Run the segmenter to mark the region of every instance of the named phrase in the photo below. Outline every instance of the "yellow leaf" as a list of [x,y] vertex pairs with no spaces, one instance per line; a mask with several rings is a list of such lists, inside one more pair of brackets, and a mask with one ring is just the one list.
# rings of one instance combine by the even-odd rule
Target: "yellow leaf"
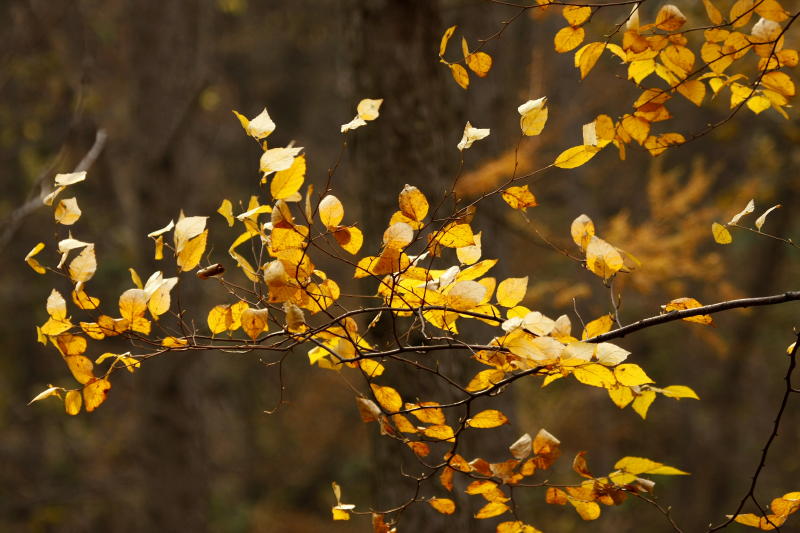
[[619,383],[626,386],[637,386],[647,384],[653,382],[639,366],[634,364],[621,364],[614,368],[614,375]]
[[505,503],[499,502],[489,502],[477,512],[474,516],[477,519],[485,519],[490,518],[501,515],[510,510],[510,509]]
[[568,497],[569,504],[572,504],[579,516],[584,520],[589,521],[597,519],[600,516],[601,512],[599,505],[595,502],[578,500],[572,497]]
[[451,442],[455,442],[454,432],[450,426],[446,425],[433,425],[425,428],[424,430],[424,434],[432,439]]
[[502,198],[510,206],[514,209],[518,209],[524,212],[530,207],[538,205],[535,197],[529,190],[528,185],[522,186],[513,186],[508,188],[502,192]]
[[262,333],[268,329],[268,309],[254,309],[249,307],[241,312],[241,325],[243,330],[251,339],[256,340],[259,336]]
[[665,475],[689,475],[689,473],[646,458],[629,456],[621,459],[615,463],[614,468],[618,470],[622,470],[629,474],[638,475],[642,474]]
[[94,410],[106,400],[108,391],[111,387],[111,383],[105,379],[96,379],[85,385],[83,391],[83,396],[85,407],[87,412],[91,412]]
[[586,249],[586,264],[588,269],[604,279],[609,279],[624,266],[624,261],[618,249],[601,239],[595,235],[590,238],[589,243]]
[[153,317],[156,319],[161,315],[165,313],[169,310],[171,303],[171,299],[170,292],[178,282],[178,277],[173,277],[171,278],[163,279],[157,287],[151,294],[148,301],[148,309]]
[[180,347],[188,345],[188,340],[184,338],[178,338],[170,336],[164,338],[161,342],[162,346],[169,347]]
[[498,524],[496,529],[496,533],[542,533],[541,531],[535,528],[520,521],[506,521]]
[[458,281],[447,291],[446,298],[446,302],[447,306],[460,311],[464,311],[472,309],[482,302],[487,291],[485,286],[476,281]]
[[755,7],[755,12],[765,19],[776,22],[781,22],[789,18],[789,15],[777,0],[760,0]]
[[554,50],[559,53],[564,53],[574,49],[582,43],[585,37],[585,30],[581,27],[566,26],[557,32],[554,38]]
[[[674,299],[664,306],[663,307],[666,312],[697,308],[703,306],[695,298],[687,298],[682,298]],[[683,318],[684,321],[693,322],[708,325],[713,325],[713,318],[709,315],[700,315],[696,316]]]
[[628,405],[634,399],[634,395],[629,387],[621,386],[615,386],[608,389],[609,398],[621,409]]
[[420,404],[406,403],[405,405],[405,409],[410,411],[412,415],[413,415],[422,422],[435,425],[444,425],[446,421],[444,413],[437,402],[421,402]]
[[391,225],[383,234],[383,244],[388,248],[396,250],[399,250],[411,243],[414,237],[414,232],[411,226],[403,222],[398,222]]
[[344,209],[342,203],[334,195],[328,195],[320,201],[318,208],[319,209],[320,221],[328,228],[335,227],[339,225],[344,215]]
[[352,254],[356,254],[360,249],[363,243],[363,235],[360,229],[356,227],[339,227],[334,232],[334,237],[341,247],[346,251]]
[[655,71],[656,65],[654,59],[645,59],[643,60],[632,61],[629,65],[628,70],[628,79],[632,79],[639,85],[644,79]]
[[416,187],[406,184],[400,194],[398,200],[401,213],[407,217],[416,221],[422,221],[428,213],[429,208],[429,204],[423,193]]
[[581,338],[583,340],[591,338],[609,331],[613,325],[613,320],[612,315],[608,314],[601,317],[590,322],[584,328]]
[[469,85],[469,76],[467,70],[462,66],[458,64],[451,64],[447,66],[449,66],[452,75],[454,79],[459,86],[466,90]]
[[500,283],[497,288],[497,299],[498,305],[511,308],[517,305],[524,297],[527,290],[528,280],[528,276],[521,278],[507,278]]
[[131,321],[144,315],[147,309],[147,304],[148,296],[147,292],[141,289],[129,289],[121,294],[119,300],[119,308],[122,318]]
[[55,221],[60,224],[65,225],[72,225],[79,219],[82,213],[77,203],[76,198],[69,198],[60,200],[54,212]]
[[487,369],[489,370],[484,370],[475,375],[465,389],[469,392],[475,392],[487,389],[503,380],[506,374],[502,370],[494,369]]
[[265,138],[271,134],[275,130],[276,126],[269,116],[265,106],[262,112],[251,120],[248,120],[246,117],[234,110],[233,112],[240,122],[247,134],[258,140]]
[[588,145],[580,145],[568,149],[559,154],[554,163],[555,166],[560,168],[569,169],[578,167],[584,164],[594,157],[601,149],[600,147]]
[[200,235],[189,240],[183,248],[177,255],[177,264],[181,271],[185,272],[191,270],[196,267],[199,263],[205,250],[208,234],[208,230],[204,230]]
[[447,45],[449,40],[452,36],[457,27],[455,25],[448,28],[444,33],[441,39],[440,44],[439,57],[443,56],[446,50]]
[[80,411],[82,404],[82,399],[81,392],[76,390],[71,390],[66,393],[64,402],[67,414],[72,415],[77,415]]
[[270,191],[273,198],[278,199],[287,199],[296,195],[303,183],[305,178],[306,168],[305,154],[294,158],[289,168],[277,172],[270,185]]
[[64,359],[73,376],[79,383],[84,384],[94,379],[93,371],[93,365],[90,359],[82,355],[65,355]]
[[653,157],[661,154],[670,146],[683,144],[685,142],[685,138],[681,134],[675,133],[666,133],[656,136],[652,136],[648,137],[644,144],[645,148],[650,152]]
[[94,244],[89,244],[71,261],[68,268],[70,279],[76,282],[85,282],[90,280],[96,272],[97,264],[94,248]]
[[539,135],[543,129],[548,118],[547,97],[542,97],[535,100],[529,100],[518,107],[518,111],[521,116],[520,125],[522,131],[524,135],[529,136]]
[[[176,225],[175,223],[174,240],[175,248],[176,252],[180,253],[190,240],[200,235],[205,229],[207,217],[203,216],[198,216],[184,217],[183,214]],[[167,230],[172,225],[172,221],[167,227],[152,233],[148,236],[158,236],[163,230]]]
[[445,514],[453,514],[456,508],[455,504],[452,499],[442,498],[431,498],[428,502],[434,509],[440,513]]
[[595,234],[595,228],[593,223],[587,215],[582,214],[572,222],[570,230],[573,241],[584,251]]
[[45,274],[45,268],[34,258],[41,250],[45,248],[45,244],[43,242],[39,242],[25,257],[25,261],[33,270],[39,274]]
[[597,387],[606,388],[613,386],[616,382],[614,374],[607,368],[599,364],[586,364],[581,366],[575,367],[573,374],[578,381],[585,384]]
[[770,514],[766,517],[757,515],[750,513],[736,515],[734,519],[737,523],[767,531],[774,530],[776,526],[780,527],[785,520]]
[[340,508],[337,506],[332,508],[332,520],[336,521],[350,520],[350,513],[345,509]]
[[571,26],[579,26],[588,20],[592,13],[591,7],[585,6],[565,6],[562,11],[562,15]]
[[703,4],[704,4],[709,21],[714,25],[720,25],[723,21],[722,15],[719,10],[713,5],[712,0],[703,0]]
[[402,409],[403,403],[399,393],[394,388],[386,386],[381,386],[374,384],[370,384],[370,385],[377,401],[384,409],[386,411],[391,413],[396,412]]
[[228,330],[232,322],[232,314],[231,316],[230,306],[226,305],[216,305],[209,313],[207,317],[207,322],[209,329],[214,335]]
[[579,68],[581,73],[581,79],[585,78],[595,65],[603,52],[605,48],[605,43],[601,42],[594,42],[586,45],[579,50],[575,55],[575,66]]
[[465,59],[467,66],[478,76],[482,78],[488,75],[488,73],[492,66],[492,57],[488,54],[484,52],[476,52],[466,56]]
[[735,28],[743,26],[749,21],[754,11],[753,9],[755,0],[738,0],[732,7],[730,11],[729,19],[733,27]]
[[690,387],[679,385],[674,385],[670,386],[664,387],[661,391],[665,396],[676,399],[684,398],[699,399],[698,395]]
[[466,424],[471,427],[476,428],[494,428],[509,423],[508,419],[501,411],[491,409],[482,411],[467,420]]
[[732,237],[730,233],[726,227],[718,223],[714,222],[712,225],[712,234],[716,243],[721,244],[728,244],[732,242]]
[[651,126],[650,122],[641,117],[630,115],[625,115],[620,123],[625,133],[627,134],[640,144],[643,144],[647,138],[650,131]]
[[446,247],[455,248],[460,248],[466,246],[474,245],[475,243],[471,227],[467,224],[451,223],[439,231],[434,234],[433,239],[439,244]]
[[217,211],[218,213],[224,217],[227,222],[229,227],[231,227],[234,225],[234,221],[231,201],[227,199],[224,199],[221,204]]
[[671,4],[667,4],[662,6],[657,15],[655,24],[657,28],[670,32],[680,29],[686,21],[686,18],[677,7]]
[[283,171],[291,168],[295,159],[303,149],[302,147],[281,147],[266,150],[260,159],[260,171],[266,175],[274,172]]
[[377,377],[383,374],[385,369],[384,365],[372,359],[363,359],[359,361],[359,366],[364,373],[370,378]]
[[656,393],[652,391],[647,390],[642,392],[633,399],[632,407],[644,420],[650,406],[655,399]]
[[706,87],[701,81],[693,80],[686,80],[677,87],[678,92],[699,107],[701,106],[706,92]]

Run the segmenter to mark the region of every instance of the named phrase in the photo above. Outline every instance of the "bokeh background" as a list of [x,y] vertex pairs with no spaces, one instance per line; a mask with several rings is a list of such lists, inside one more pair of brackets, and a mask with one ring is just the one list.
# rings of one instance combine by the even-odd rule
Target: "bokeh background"
[[[460,164],[457,144],[466,120],[493,133],[466,153],[458,193],[468,200],[499,184],[511,173],[518,136],[518,104],[547,94],[551,116],[544,134],[519,146],[520,171],[546,166],[562,149],[580,143],[580,126],[602,112],[616,117],[627,112],[636,91],[613,60],[606,56],[582,83],[569,55],[552,52],[552,37],[563,22],[557,13],[521,17],[486,49],[496,58],[492,73],[463,92],[437,58],[439,37],[453,23],[473,43],[496,32],[514,10],[478,0],[140,0],[69,1],[8,0],[0,3],[0,207],[0,307],[0,531],[198,531],[243,532],[369,531],[368,521],[330,522],[331,480],[343,485],[346,501],[361,505],[397,503],[409,495],[398,464],[409,459],[398,443],[378,441],[376,426],[361,423],[349,388],[337,373],[309,367],[303,351],[290,356],[281,379],[253,354],[193,353],[169,355],[146,363],[135,375],[117,377],[107,402],[96,412],[69,418],[55,399],[25,406],[48,383],[71,385],[71,377],[57,353],[36,343],[35,325],[46,321],[45,298],[61,281],[34,274],[22,259],[39,240],[49,244],[42,258],[55,265],[54,245],[65,234],[52,223],[51,209],[31,206],[55,173],[72,171],[103,130],[108,141],[77,192],[84,216],[71,230],[78,239],[96,242],[100,267],[91,291],[110,302],[130,284],[129,265],[145,276],[157,268],[147,234],[184,212],[209,215],[213,246],[207,260],[230,263],[225,250],[235,235],[214,212],[222,198],[245,199],[257,190],[259,148],[246,138],[231,109],[253,117],[266,105],[278,128],[273,138],[307,147],[310,182],[322,184],[335,162],[334,191],[345,203],[347,216],[366,230],[365,252],[375,251],[402,184],[416,184],[433,200],[449,188]],[[472,227],[483,232],[484,257],[501,257],[495,276],[531,276],[525,304],[552,317],[565,313],[588,320],[609,311],[609,292],[597,278],[546,245],[541,237],[572,251],[568,225],[579,213],[589,214],[605,239],[639,257],[643,267],[614,283],[622,298],[621,320],[628,322],[658,313],[660,305],[675,297],[692,296],[704,303],[798,289],[798,249],[739,231],[730,246],[714,245],[709,229],[712,221],[726,221],[753,197],[760,208],[781,203],[764,228],[779,237],[798,237],[800,134],[795,110],[788,121],[769,111],[756,118],[745,111],[703,138],[657,159],[633,148],[623,163],[611,148],[577,171],[549,171],[530,185],[540,204],[525,218],[495,198],[482,203]],[[693,386],[703,401],[657,399],[645,422],[629,409],[620,412],[603,392],[563,380],[542,391],[539,380],[524,380],[498,400],[516,424],[469,444],[489,451],[488,460],[503,460],[506,447],[521,434],[545,428],[561,439],[565,456],[549,475],[551,481],[572,482],[571,455],[585,449],[593,472],[604,473],[623,455],[643,455],[692,472],[691,478],[657,479],[657,493],[681,525],[693,532],[731,512],[746,489],[782,393],[785,350],[798,323],[798,303],[717,315],[715,328],[676,322],[620,341],[658,383]],[[667,531],[667,523],[655,509],[635,500],[608,510],[596,522],[582,523],[571,509],[545,506],[542,491],[518,492],[520,517],[546,531]],[[764,502],[798,487],[800,418],[795,397],[757,492]],[[410,518],[405,531],[485,531],[499,521],[441,520],[425,505]],[[684,101],[673,105],[677,130],[688,134],[727,114],[726,98],[699,109]],[[352,135],[344,152],[339,129],[363,97],[385,98],[380,119]],[[199,323],[225,293],[188,277],[181,303]],[[591,30],[598,38],[624,13],[609,10],[599,15]],[[702,17],[700,2],[677,2],[690,18]],[[264,414],[279,403],[282,383],[286,402],[276,414]],[[424,494],[444,496],[441,486],[429,485]],[[474,509],[477,502],[459,496],[459,504]]]

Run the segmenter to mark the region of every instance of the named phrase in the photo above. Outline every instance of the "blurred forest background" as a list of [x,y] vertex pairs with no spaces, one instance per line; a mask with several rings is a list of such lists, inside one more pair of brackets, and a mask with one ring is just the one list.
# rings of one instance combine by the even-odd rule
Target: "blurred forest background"
[[[70,1],[8,0],[0,3],[0,205],[2,266],[0,339],[0,531],[149,531],[282,532],[371,530],[366,520],[331,523],[331,480],[344,486],[345,500],[366,508],[375,496],[385,504],[403,499],[398,443],[376,443],[377,427],[361,423],[351,393],[334,372],[309,367],[304,352],[291,357],[283,378],[288,403],[272,416],[264,413],[279,403],[279,378],[253,355],[177,353],[145,363],[135,375],[115,380],[108,402],[94,413],[68,417],[59,402],[25,403],[49,383],[66,384],[72,379],[57,353],[36,343],[35,325],[46,321],[44,303],[53,281],[34,274],[22,259],[37,241],[47,241],[50,265],[57,235],[50,208],[36,208],[26,218],[12,215],[59,172],[71,172],[103,130],[109,137],[78,192],[84,216],[72,230],[77,238],[97,242],[99,267],[92,294],[111,299],[130,284],[128,265],[144,276],[157,269],[147,235],[179,214],[211,215],[211,262],[230,263],[226,245],[235,235],[214,212],[222,198],[245,199],[257,190],[259,149],[245,136],[231,109],[253,117],[266,105],[278,128],[274,136],[307,148],[310,182],[323,183],[343,146],[338,126],[349,121],[360,98],[385,98],[379,120],[351,135],[334,178],[334,191],[366,233],[364,252],[374,252],[403,183],[417,185],[432,199],[440,197],[459,168],[458,143],[466,120],[493,133],[466,153],[459,193],[469,199],[498,184],[510,173],[519,132],[517,105],[547,94],[551,118],[542,136],[522,143],[519,156],[522,172],[548,164],[558,152],[580,142],[580,125],[602,113],[625,114],[636,90],[608,57],[581,83],[570,54],[555,55],[551,38],[562,24],[557,12],[522,17],[488,48],[496,60],[492,73],[463,92],[437,60],[439,37],[453,23],[472,41],[496,32],[512,10],[477,0],[139,0]],[[642,269],[618,279],[624,323],[652,315],[671,298],[691,295],[704,303],[798,289],[799,252],[778,242],[739,232],[727,248],[712,243],[710,223],[727,220],[753,197],[760,208],[782,202],[764,228],[775,235],[800,238],[800,129],[795,111],[788,122],[770,110],[757,118],[745,111],[706,137],[656,159],[634,149],[623,163],[610,148],[579,170],[552,170],[531,186],[541,206],[529,210],[530,222],[495,197],[481,205],[472,227],[483,232],[484,257],[502,257],[496,277],[530,275],[530,290],[523,304],[553,317],[568,312],[575,324],[609,312],[609,292],[593,275],[547,247],[537,233],[570,250],[569,223],[582,212],[591,216],[604,238],[641,259]],[[498,454],[521,434],[545,428],[561,439],[565,456],[550,474],[550,481],[574,481],[568,457],[585,448],[594,472],[607,472],[622,455],[645,456],[693,472],[690,478],[658,479],[657,492],[681,524],[694,531],[732,511],[747,487],[781,394],[785,354],[799,317],[797,304],[715,315],[716,328],[675,322],[620,341],[659,383],[691,385],[703,401],[656,401],[645,422],[629,409],[619,412],[604,391],[558,381],[543,391],[538,380],[520,380],[502,400],[515,423],[496,444]],[[544,505],[542,491],[520,497],[522,518],[547,532],[666,531],[668,525],[656,510],[637,500],[609,510],[596,522],[582,523],[571,509]],[[800,487],[800,409],[793,404],[758,490],[764,501]],[[726,115],[727,100],[699,109],[684,101],[673,109],[679,132],[690,133]],[[199,323],[225,292],[191,279],[181,291],[182,304]],[[405,531],[482,531],[493,525],[453,519],[443,523],[424,505],[425,527]],[[590,25],[598,35],[625,15],[609,9]],[[701,2],[676,2],[691,19],[701,16]]]

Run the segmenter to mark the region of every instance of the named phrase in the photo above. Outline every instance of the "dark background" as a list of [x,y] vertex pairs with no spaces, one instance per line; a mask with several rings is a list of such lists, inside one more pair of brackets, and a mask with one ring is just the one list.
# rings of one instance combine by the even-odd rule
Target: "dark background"
[[[309,162],[308,182],[323,184],[343,145],[338,126],[350,120],[361,97],[385,98],[379,119],[351,135],[332,183],[350,219],[366,230],[363,254],[374,253],[403,183],[418,185],[433,201],[448,188],[459,166],[458,142],[466,120],[493,133],[466,152],[459,194],[471,199],[508,177],[518,136],[517,106],[530,98],[549,97],[550,119],[542,137],[522,142],[519,158],[523,172],[547,165],[561,150],[580,143],[580,126],[602,112],[616,117],[628,111],[637,91],[609,56],[581,83],[571,55],[552,52],[552,36],[564,22],[557,13],[521,17],[487,48],[496,61],[491,74],[463,92],[436,58],[440,36],[449,25],[460,25],[449,52],[456,55],[461,32],[473,43],[497,31],[513,10],[477,0],[397,1],[118,0],[65,2],[7,0],[0,3],[0,218],[3,222],[0,297],[0,531],[368,531],[368,521],[330,522],[331,480],[343,485],[346,500],[367,509],[371,502],[396,503],[409,496],[398,473],[402,452],[393,442],[375,441],[376,427],[360,422],[351,392],[334,372],[309,367],[303,351],[289,358],[283,379],[289,403],[272,416],[263,413],[278,404],[280,380],[252,354],[173,354],[145,363],[135,375],[117,377],[107,402],[94,413],[69,418],[55,399],[27,407],[26,402],[50,383],[71,386],[71,377],[57,353],[36,343],[35,326],[46,321],[44,302],[52,287],[68,292],[62,281],[34,274],[22,260],[37,241],[48,243],[42,261],[55,265],[54,243],[65,236],[45,207],[20,218],[18,209],[58,172],[71,172],[102,128],[109,137],[86,182],[74,187],[84,215],[72,229],[75,238],[96,242],[100,267],[89,291],[111,303],[129,285],[129,265],[145,277],[156,268],[147,234],[184,212],[211,216],[210,262],[229,262],[225,249],[235,235],[214,212],[222,198],[244,199],[257,191],[259,150],[244,134],[230,109],[254,116],[266,105],[278,128],[269,141],[305,146]],[[639,257],[644,266],[614,285],[623,294],[622,321],[658,314],[659,306],[675,297],[692,296],[704,303],[798,289],[798,252],[779,242],[736,231],[730,247],[712,243],[711,222],[727,220],[753,197],[760,211],[776,202],[784,205],[770,216],[764,230],[783,237],[798,235],[800,133],[793,110],[788,122],[770,110],[756,118],[746,110],[707,136],[657,159],[633,148],[623,163],[611,147],[576,171],[551,170],[531,187],[540,203],[526,219],[495,197],[482,204],[472,227],[483,232],[484,257],[502,257],[494,276],[531,276],[525,305],[553,317],[568,312],[576,325],[609,311],[609,292],[597,278],[543,244],[533,229],[570,251],[569,223],[582,212],[593,218],[601,237]],[[505,447],[522,434],[544,427],[561,439],[565,455],[548,479],[571,483],[570,456],[584,449],[595,474],[607,473],[622,455],[644,456],[693,472],[690,478],[657,478],[657,493],[690,532],[731,512],[746,489],[781,396],[786,346],[792,341],[798,304],[717,315],[715,328],[676,322],[619,341],[658,383],[693,386],[703,401],[657,399],[645,422],[629,409],[619,412],[604,393],[565,379],[542,391],[538,380],[522,380],[499,401],[516,426],[483,434],[489,460],[503,460]],[[545,531],[667,531],[667,523],[655,509],[635,500],[607,510],[597,522],[582,523],[571,509],[543,505],[543,491],[517,491],[521,517]],[[795,397],[757,492],[764,501],[798,488],[800,421]],[[684,101],[674,103],[674,130],[688,134],[727,114],[726,96],[701,110]],[[181,302],[200,323],[225,292],[187,276]],[[477,531],[494,527],[497,518],[480,524],[463,517],[440,522],[424,504],[405,531]],[[624,14],[611,11],[597,18],[591,31],[596,39]],[[678,2],[690,18],[703,17],[695,2]],[[424,495],[446,496],[440,486],[429,485]]]

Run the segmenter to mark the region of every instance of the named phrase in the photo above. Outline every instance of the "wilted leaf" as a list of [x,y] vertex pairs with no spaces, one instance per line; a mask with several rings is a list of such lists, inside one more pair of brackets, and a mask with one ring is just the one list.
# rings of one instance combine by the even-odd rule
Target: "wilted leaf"
[[[468,120],[465,126],[463,135],[457,146],[458,150],[462,151],[471,147],[473,143],[486,137],[491,133],[489,128],[484,129],[474,128]],[[452,66],[458,66],[457,64]]]

